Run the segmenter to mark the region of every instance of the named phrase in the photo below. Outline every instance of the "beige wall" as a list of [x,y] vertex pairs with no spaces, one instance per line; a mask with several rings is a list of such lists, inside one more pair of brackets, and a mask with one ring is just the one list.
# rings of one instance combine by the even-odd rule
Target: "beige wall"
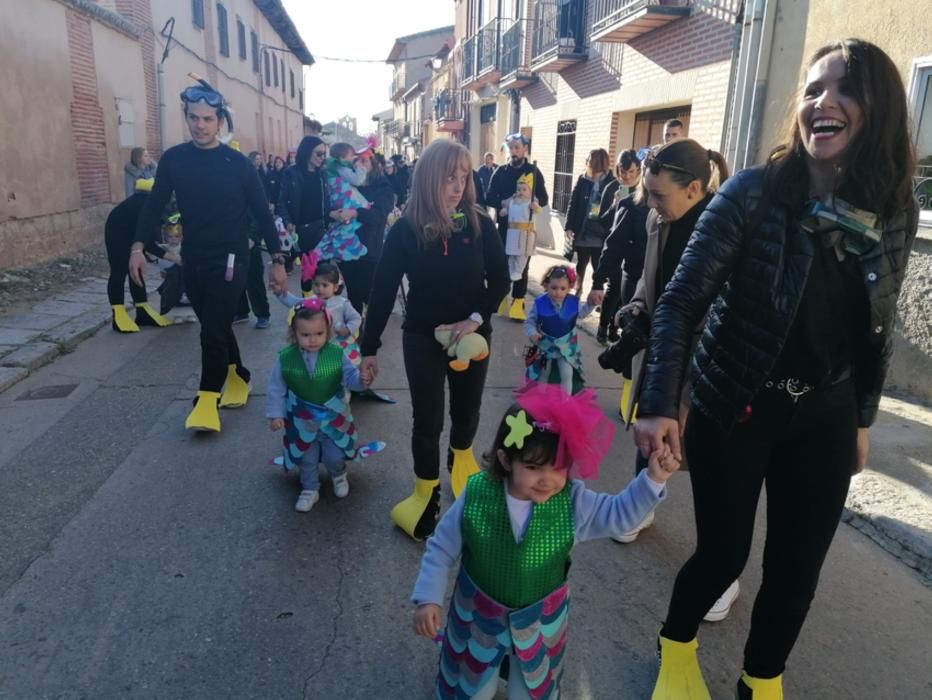
[[64,6],[54,2],[32,2],[28,13],[18,3],[0,2],[0,66],[0,93],[3,97],[3,115],[0,123],[0,223],[13,218],[31,217],[79,208],[80,197],[70,125],[70,106],[72,93],[67,33]]

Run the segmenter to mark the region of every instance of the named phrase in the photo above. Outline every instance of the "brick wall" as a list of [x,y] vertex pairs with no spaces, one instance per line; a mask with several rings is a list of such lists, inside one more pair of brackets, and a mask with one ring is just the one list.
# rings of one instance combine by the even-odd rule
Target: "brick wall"
[[154,38],[151,31],[146,31],[152,26],[152,17],[150,0],[116,0],[116,8],[119,13],[130,21],[140,32],[139,40],[144,74],[147,107],[146,114],[146,146],[152,156],[157,159],[161,153],[163,146],[160,141],[159,118],[155,61],[161,60],[161,55],[156,56]]
[[68,8],[66,14],[73,96],[70,111],[80,193],[81,206],[85,207],[111,201],[108,165],[103,114],[98,97],[96,71],[90,19]]

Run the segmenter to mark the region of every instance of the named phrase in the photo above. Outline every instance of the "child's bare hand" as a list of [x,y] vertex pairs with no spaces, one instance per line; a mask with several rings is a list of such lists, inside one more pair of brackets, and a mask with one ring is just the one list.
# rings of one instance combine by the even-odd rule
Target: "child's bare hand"
[[656,450],[649,455],[648,462],[648,476],[654,481],[658,483],[665,483],[680,467],[680,463],[674,456],[672,452],[666,444],[662,450]]
[[508,211],[506,208],[502,208],[499,213],[501,215],[499,216],[505,217],[508,215]]
[[442,620],[442,612],[439,605],[427,603],[418,606],[415,613],[414,630],[416,634],[432,640],[438,634]]
[[542,337],[542,334],[538,333],[535,333],[531,335],[530,334],[529,339],[532,344],[538,344]]
[[270,430],[274,432],[278,431],[283,430],[285,426],[285,422],[283,418],[274,418],[269,420],[269,426]]
[[349,329],[350,328],[344,327],[337,330],[336,329],[336,334],[342,337],[346,337],[350,335],[351,333]]

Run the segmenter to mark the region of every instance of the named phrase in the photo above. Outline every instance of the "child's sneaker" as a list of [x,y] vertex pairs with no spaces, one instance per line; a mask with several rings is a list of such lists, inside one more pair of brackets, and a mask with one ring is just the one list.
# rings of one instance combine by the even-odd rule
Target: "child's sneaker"
[[345,498],[349,493],[349,485],[346,473],[332,478],[332,482],[335,496],[339,498]]
[[266,329],[270,327],[270,317],[260,317],[256,319],[255,328],[258,329]]
[[315,490],[303,490],[300,494],[295,506],[295,511],[305,513],[310,511],[319,499],[319,493]]

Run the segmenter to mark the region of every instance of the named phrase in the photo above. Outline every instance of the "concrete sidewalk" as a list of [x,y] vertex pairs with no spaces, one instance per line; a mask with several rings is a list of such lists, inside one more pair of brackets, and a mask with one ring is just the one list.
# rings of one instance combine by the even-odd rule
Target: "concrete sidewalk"
[[[881,401],[881,410],[871,432],[871,447],[867,470],[853,478],[843,516],[844,521],[861,531],[887,551],[918,572],[923,582],[932,587],[932,409],[913,398],[890,389]],[[553,224],[555,250],[539,248],[531,263],[530,294],[535,296],[543,292],[538,282],[549,266],[567,262],[560,252],[563,248],[563,232],[554,216]],[[582,330],[595,337],[600,315],[594,314],[580,323]],[[585,279],[585,290],[591,289],[591,268]]]

